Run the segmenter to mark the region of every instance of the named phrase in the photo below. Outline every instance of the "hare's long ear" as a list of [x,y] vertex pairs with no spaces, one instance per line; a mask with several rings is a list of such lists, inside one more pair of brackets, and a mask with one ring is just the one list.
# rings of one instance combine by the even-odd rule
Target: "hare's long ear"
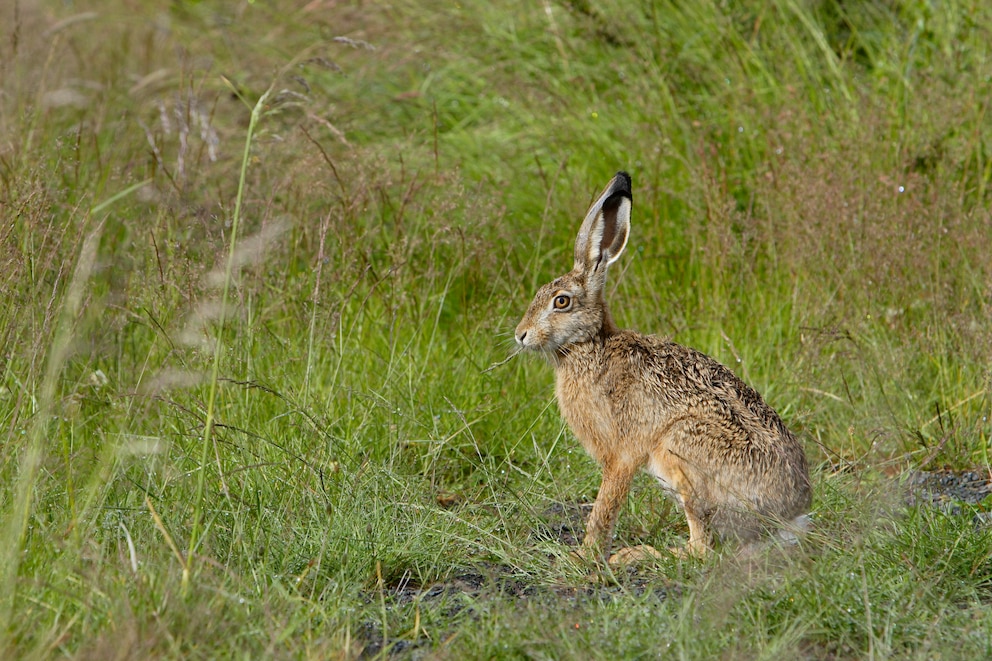
[[589,210],[579,231],[574,250],[574,269],[582,273],[588,286],[596,285],[600,287],[604,286],[607,267],[617,260],[624,251],[629,235],[632,202],[631,177],[625,172],[618,172]]

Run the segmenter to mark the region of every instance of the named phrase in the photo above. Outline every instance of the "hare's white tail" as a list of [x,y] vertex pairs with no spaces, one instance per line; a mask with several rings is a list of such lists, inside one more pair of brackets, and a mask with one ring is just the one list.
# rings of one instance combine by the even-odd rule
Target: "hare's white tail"
[[804,514],[794,518],[790,522],[779,529],[778,534],[779,538],[790,545],[798,543],[800,536],[808,532],[812,524],[811,519],[809,514]]

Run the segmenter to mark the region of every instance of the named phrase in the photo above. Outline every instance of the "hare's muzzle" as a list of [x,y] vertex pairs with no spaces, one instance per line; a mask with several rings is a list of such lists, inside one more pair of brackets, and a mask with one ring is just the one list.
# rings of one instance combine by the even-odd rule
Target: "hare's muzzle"
[[537,344],[538,338],[533,326],[525,319],[516,327],[514,336],[517,345],[520,350],[533,350],[538,348]]
[[549,335],[548,330],[549,322],[547,318],[550,313],[542,301],[533,303],[515,329],[514,337],[519,350],[536,351],[549,351]]

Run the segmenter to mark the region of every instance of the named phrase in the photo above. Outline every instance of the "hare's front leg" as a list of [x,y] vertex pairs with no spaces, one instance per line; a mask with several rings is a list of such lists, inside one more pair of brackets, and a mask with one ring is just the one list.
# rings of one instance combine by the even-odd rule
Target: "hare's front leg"
[[604,561],[609,560],[613,534],[619,511],[625,501],[635,474],[638,468],[636,465],[617,464],[604,463],[603,468],[603,477],[597,497],[587,523],[583,547],[592,552],[595,559]]

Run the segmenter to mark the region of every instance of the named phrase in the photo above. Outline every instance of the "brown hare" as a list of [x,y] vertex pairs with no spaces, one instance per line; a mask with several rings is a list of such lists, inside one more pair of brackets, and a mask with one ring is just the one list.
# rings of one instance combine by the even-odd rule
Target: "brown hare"
[[811,487],[805,451],[774,410],[756,392],[722,364],[697,351],[660,338],[618,328],[609,313],[604,295],[608,267],[620,258],[628,241],[632,196],[630,175],[619,171],[589,210],[576,237],[573,270],[540,288],[514,333],[519,348],[542,352],[555,366],[557,403],[566,422],[587,451],[602,466],[602,482],[586,527],[582,555],[616,563],[658,554],[649,546],[623,549],[610,558],[615,523],[636,472],[645,467],[677,501],[685,513],[689,529],[688,552],[701,557],[714,538],[749,544],[774,531],[790,541],[805,527],[811,500]]

